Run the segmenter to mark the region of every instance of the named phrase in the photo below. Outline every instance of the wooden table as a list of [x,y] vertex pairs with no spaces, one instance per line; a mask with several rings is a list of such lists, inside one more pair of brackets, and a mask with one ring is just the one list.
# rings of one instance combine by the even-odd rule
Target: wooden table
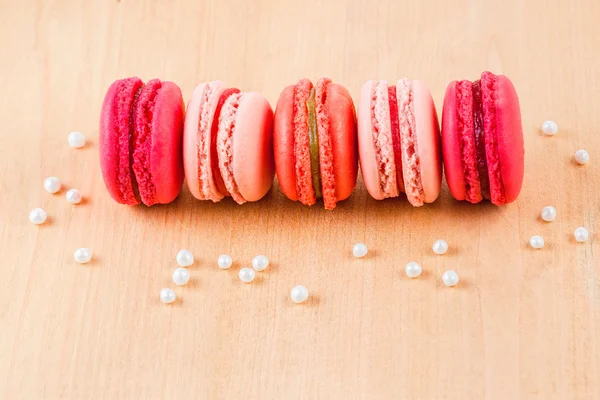
[[[0,120],[5,124],[0,134],[0,247],[0,398],[139,399],[599,399],[600,395],[600,241],[598,234],[600,173],[600,27],[600,3],[596,0],[550,2],[541,0],[471,1],[307,1],[30,1],[3,0],[0,6]],[[379,202],[369,198],[361,179],[353,196],[332,212],[287,201],[276,184],[264,201],[240,206],[226,200],[218,204],[196,201],[186,189],[174,204],[149,208],[115,205],[104,189],[98,162],[98,116],[104,92],[114,79],[135,75],[177,81],[187,100],[196,84],[216,78],[243,89],[261,91],[274,105],[282,88],[305,76],[315,80],[324,75],[346,85],[355,99],[365,79],[421,78],[429,84],[440,112],[445,87],[452,79],[475,78],[486,68],[510,76],[520,94],[526,150],[524,190],[516,203],[503,207],[461,204],[452,200],[445,185],[441,198],[432,205],[413,209],[404,198]],[[170,307],[159,302],[159,289],[173,286],[171,276],[180,247],[195,252],[191,283],[175,290],[179,299]],[[86,200],[78,207],[44,191],[42,180],[57,175],[67,188],[79,188]],[[266,254],[273,264],[251,284],[243,284],[236,274],[258,254]],[[304,284],[312,295],[305,305],[292,304],[289,293],[295,284]],[[83,150],[70,149],[65,138],[72,130],[84,131],[89,141]],[[39,228],[27,221],[30,208],[44,207],[50,220]],[[93,263],[83,266],[73,262],[73,251],[81,246],[93,249]],[[453,289],[443,286],[441,276],[446,269],[456,269],[462,281]],[[421,262],[424,276],[410,281],[403,272],[408,261]],[[554,138],[541,135],[540,126],[545,119],[557,120],[560,131]],[[220,253],[229,253],[236,262],[228,272],[217,269],[216,260]],[[364,260],[351,257],[352,243],[367,242],[370,252]],[[554,205],[559,213],[554,223],[541,222],[540,213],[545,205]],[[591,163],[579,167],[571,159],[579,147],[590,151]],[[449,254],[437,257],[430,248],[439,237],[451,244]],[[592,236],[586,244],[575,243],[573,230],[586,225]],[[527,242],[533,234],[543,235],[547,246],[536,252]]]

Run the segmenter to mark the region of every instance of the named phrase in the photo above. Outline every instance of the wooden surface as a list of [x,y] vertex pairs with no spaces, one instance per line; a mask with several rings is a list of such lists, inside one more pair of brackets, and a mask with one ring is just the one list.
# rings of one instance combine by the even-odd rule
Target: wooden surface
[[[0,120],[4,123],[0,135],[0,399],[68,398],[111,399],[599,399],[600,393],[600,239],[598,235],[600,174],[600,40],[600,4],[597,0],[563,1],[317,1],[31,1],[0,1]],[[476,78],[484,68],[510,76],[520,96],[526,145],[526,175],[519,202],[506,206],[457,204],[446,191],[434,205],[416,209],[403,200],[373,201],[360,180],[353,196],[332,212],[287,201],[276,185],[263,201],[238,207],[230,200],[217,204],[195,201],[186,189],[171,206],[129,208],[112,203],[104,188],[98,163],[97,122],[104,92],[114,79],[135,75],[176,81],[187,99],[198,82],[219,79],[239,88],[263,92],[274,106],[281,89],[303,77],[317,79],[325,74],[347,86],[355,99],[365,79],[412,77],[428,82],[439,110],[447,83],[456,78]],[[196,256],[191,283],[175,290],[179,299],[171,307],[159,303],[159,289],[174,286],[170,279],[178,249],[189,248]],[[76,207],[42,189],[42,178],[53,175],[82,192],[86,202]],[[262,252],[273,264],[249,286],[238,281],[238,269]],[[293,305],[288,294],[295,284],[304,284],[312,293],[308,304]],[[89,143],[82,151],[69,148],[65,136],[74,129],[85,132]],[[402,270],[408,261],[419,261],[425,269],[422,278],[408,281]],[[85,266],[74,264],[73,253],[79,246],[93,249],[93,263]],[[31,208],[44,207],[50,220],[38,228],[27,221]],[[454,289],[444,287],[440,278],[445,269],[456,269],[462,282]],[[538,128],[546,118],[558,121],[560,132],[553,138],[542,136]],[[350,246],[361,240],[371,249],[366,259],[353,259]],[[220,253],[229,253],[236,262],[230,271],[217,270],[216,259]],[[554,205],[559,213],[554,223],[542,223],[539,213],[545,205]],[[581,168],[571,158],[579,147],[589,150],[592,162]],[[450,243],[449,254],[435,257],[430,246],[439,237]],[[583,245],[573,241],[574,228],[587,225],[592,239]],[[527,243],[534,233],[544,235],[546,247],[534,252]]]

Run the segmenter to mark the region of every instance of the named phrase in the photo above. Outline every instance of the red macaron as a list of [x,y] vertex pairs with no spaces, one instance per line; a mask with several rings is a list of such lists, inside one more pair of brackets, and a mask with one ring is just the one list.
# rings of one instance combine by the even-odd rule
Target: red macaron
[[512,82],[505,75],[496,75],[488,71],[481,73],[481,79],[473,82],[466,80],[451,82],[446,91],[444,102],[442,120],[442,145],[445,175],[452,196],[458,200],[465,200],[475,204],[486,198],[496,205],[506,204],[514,201],[520,192],[524,174],[524,147],[519,100]]
[[318,198],[322,198],[326,209],[336,208],[336,203],[349,197],[356,184],[358,165],[356,126],[356,115],[353,102],[347,90],[341,85],[332,83],[329,78],[321,78],[314,86],[310,80],[302,79],[295,85],[290,85],[282,91],[277,104],[274,119],[274,158],[277,175],[281,189],[289,199],[308,205],[314,205]]
[[175,199],[180,192],[183,181],[182,142],[184,115],[184,105],[180,89],[177,85],[171,82],[154,79],[144,84],[141,79],[134,77],[115,81],[109,88],[104,99],[100,117],[99,143],[101,168],[106,188],[113,199],[121,204],[134,205],[142,203],[148,206],[169,203]]

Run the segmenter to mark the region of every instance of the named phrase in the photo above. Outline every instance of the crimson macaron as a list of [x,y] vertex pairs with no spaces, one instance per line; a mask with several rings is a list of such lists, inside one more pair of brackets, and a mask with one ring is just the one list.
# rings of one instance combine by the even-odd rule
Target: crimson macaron
[[274,155],[278,181],[283,192],[290,199],[308,205],[314,205],[318,198],[322,198],[325,209],[334,209],[337,202],[348,198],[355,187],[358,169],[355,108],[349,93],[343,86],[333,83],[329,78],[321,78],[314,86],[309,79],[302,79],[297,84],[286,87],[282,92],[276,105],[274,128]]
[[444,102],[442,120],[442,142],[445,174],[451,194],[456,200],[464,200],[474,203],[487,199],[497,206],[516,200],[521,188],[524,174],[524,147],[519,100],[512,82],[505,76],[485,71],[481,75],[481,80],[472,81],[464,80],[451,82],[446,91]]
[[379,200],[398,196],[400,192],[405,192],[408,200],[414,207],[435,201],[440,193],[442,170],[439,124],[435,107],[429,90],[421,80],[399,79],[394,87],[384,80],[369,80],[362,86],[359,106],[358,129],[360,163],[365,186],[372,197]]
[[183,183],[182,140],[184,113],[184,105],[180,89],[177,85],[171,82],[154,79],[144,84],[141,79],[133,77],[115,81],[108,89],[101,109],[99,139],[100,162],[105,185],[112,198],[119,203],[133,205],[142,203],[148,206],[155,204],[165,204],[174,200],[180,192]]
[[258,92],[243,92],[235,88],[229,88],[219,81],[201,83],[193,92],[187,108],[184,132],[184,149],[183,153],[185,174],[187,184],[194,197],[201,200],[219,201],[225,197],[230,196],[239,204],[260,199],[268,192],[272,184],[274,176],[273,147],[273,112],[269,102]]

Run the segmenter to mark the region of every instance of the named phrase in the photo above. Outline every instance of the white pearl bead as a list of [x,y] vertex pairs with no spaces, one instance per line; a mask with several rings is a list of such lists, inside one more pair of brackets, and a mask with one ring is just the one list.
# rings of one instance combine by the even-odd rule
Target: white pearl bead
[[556,210],[554,207],[550,206],[546,206],[542,211],[541,215],[543,220],[547,222],[549,222],[553,221],[556,217]]
[[555,135],[558,131],[558,126],[555,121],[547,120],[542,125],[542,130],[544,134],[549,135]]
[[445,271],[442,277],[443,283],[447,286],[451,287],[457,285],[459,281],[459,278],[456,272],[452,270],[447,270],[449,271]]
[[172,303],[176,300],[176,296],[174,292],[174,291],[168,288],[163,288],[160,292],[160,299],[163,303],[168,304]]
[[243,282],[248,283],[253,281],[255,277],[255,272],[253,269],[245,267],[246,268],[242,268],[239,272],[239,277]]
[[71,189],[66,193],[65,197],[68,202],[74,204],[78,204],[81,202],[82,198],[81,194],[80,194],[79,190],[75,189]]
[[353,249],[352,250],[354,257],[359,258],[364,257],[368,253],[368,249],[365,243],[357,243],[353,245]]
[[291,297],[293,302],[296,303],[301,303],[305,302],[308,298],[309,294],[307,288],[301,285],[298,285],[291,289]]
[[89,249],[87,248],[78,248],[74,253],[74,260],[78,263],[84,264],[89,262],[91,259],[91,253]]
[[411,278],[414,278],[420,276],[422,272],[422,267],[416,262],[410,262],[406,265],[405,269],[406,275]]
[[545,242],[543,238],[541,236],[537,235],[530,237],[530,241],[529,241],[531,246],[536,249],[540,249],[544,247]]
[[41,224],[45,222],[47,218],[47,214],[46,213],[43,209],[39,208],[34,208],[29,214],[29,221],[35,224]]
[[254,257],[252,261],[252,267],[257,271],[263,271],[268,267],[269,263],[269,261],[267,257],[263,255],[259,255],[255,257]]
[[182,249],[177,253],[176,258],[177,264],[182,267],[188,267],[192,265],[194,261],[194,257],[192,253],[188,250]]
[[440,240],[435,241],[432,247],[433,251],[438,255],[442,255],[446,253],[448,249],[448,243],[444,240],[440,239]]
[[73,148],[80,148],[84,146],[85,144],[85,136],[80,132],[70,132],[68,136],[68,141],[69,145]]
[[589,237],[589,233],[587,229],[584,227],[579,227],[574,231],[574,235],[577,242],[583,242],[587,241]]
[[232,258],[228,255],[227,255],[223,254],[225,255],[220,255],[218,259],[218,264],[219,268],[224,269],[228,269],[231,267],[232,263]]
[[60,189],[61,188],[61,184],[58,178],[56,177],[49,177],[44,180],[44,187],[47,192],[53,194],[57,193]]
[[577,163],[582,165],[588,163],[589,161],[589,153],[585,150],[581,149],[577,151],[576,152],[574,158]]
[[190,273],[188,269],[180,267],[175,269],[172,275],[173,282],[177,285],[181,286],[187,284],[190,279]]

